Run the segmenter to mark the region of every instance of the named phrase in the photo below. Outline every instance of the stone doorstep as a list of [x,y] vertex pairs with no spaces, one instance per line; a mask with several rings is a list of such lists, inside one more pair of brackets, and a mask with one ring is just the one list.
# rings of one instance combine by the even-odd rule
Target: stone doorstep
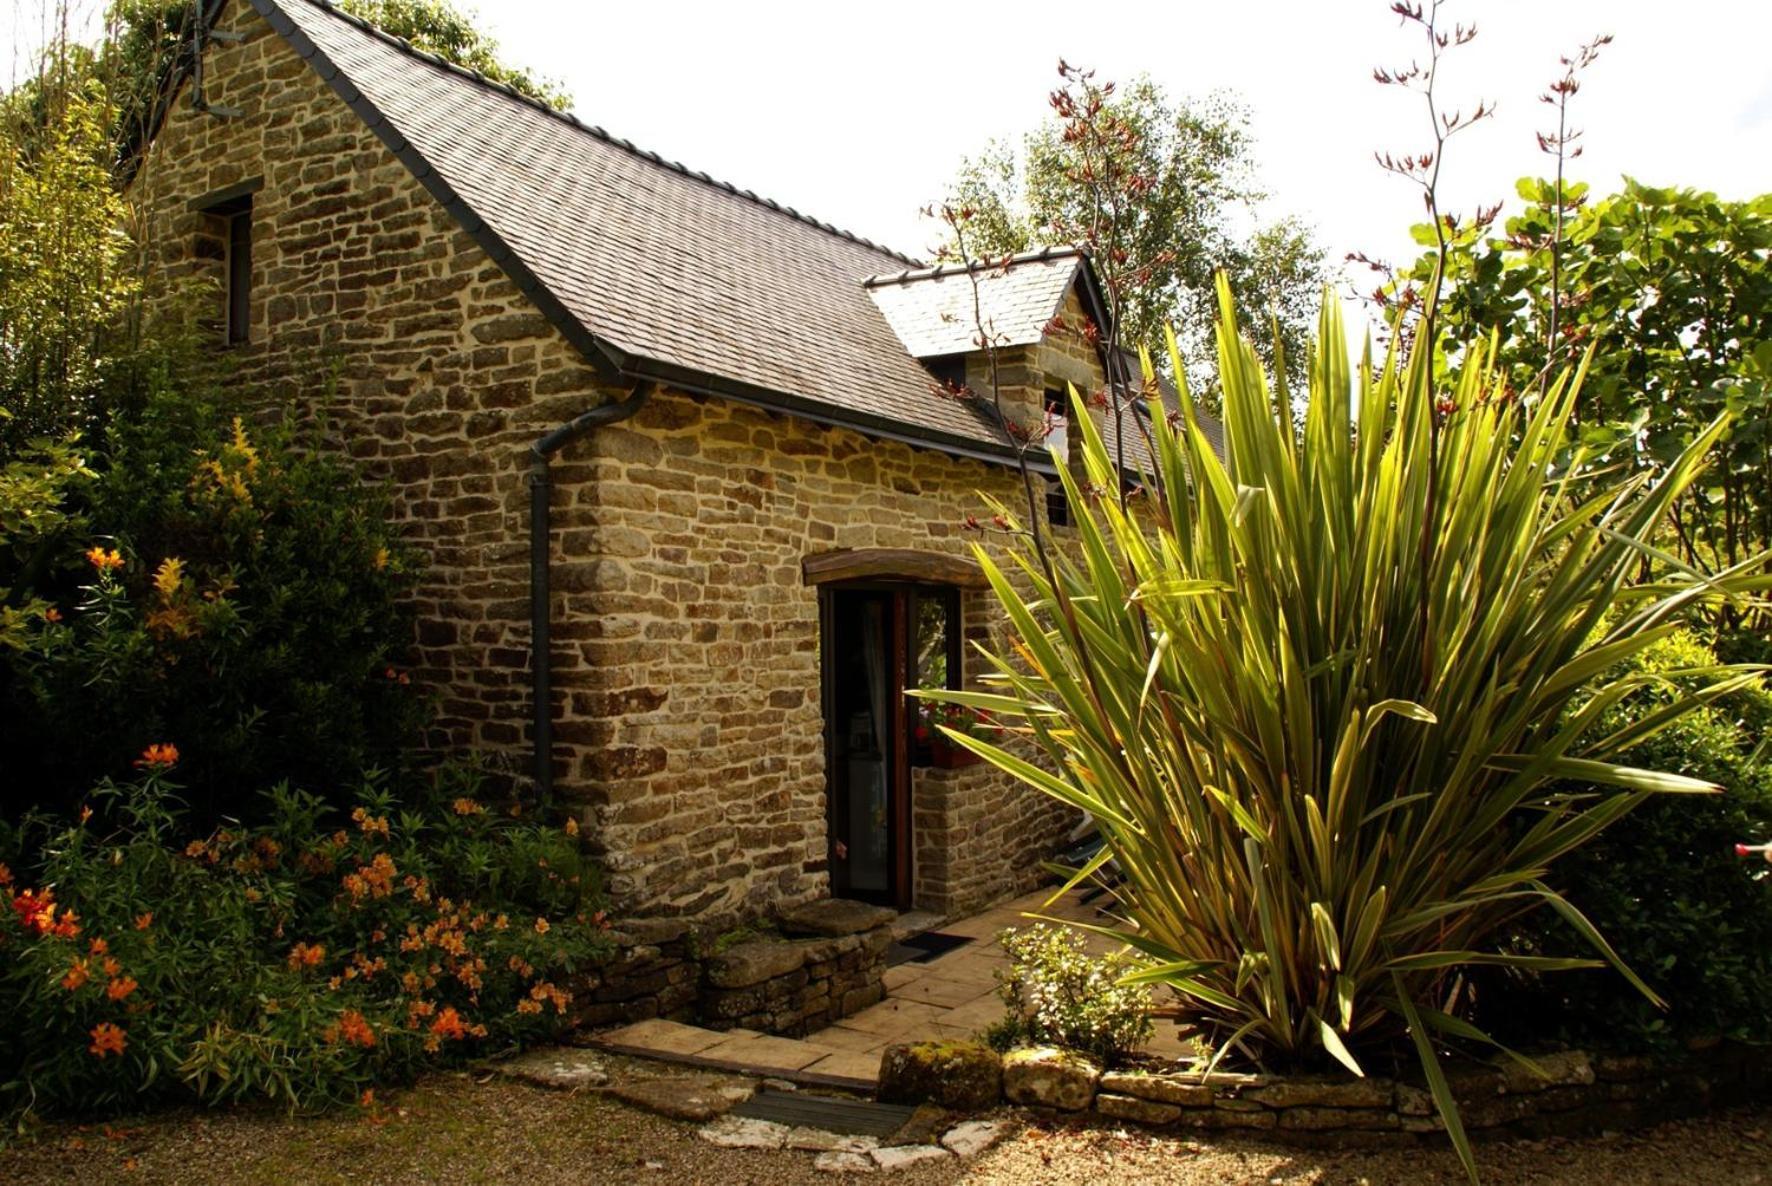
[[872,1056],[873,1073],[863,1075],[871,1056],[853,1051],[843,1051],[805,1041],[768,1036],[740,1030],[719,1032],[679,1023],[655,1021],[638,1023],[591,1037],[590,1045],[615,1053],[676,1064],[749,1075],[777,1077],[803,1085],[872,1093],[877,1085],[878,1057]]

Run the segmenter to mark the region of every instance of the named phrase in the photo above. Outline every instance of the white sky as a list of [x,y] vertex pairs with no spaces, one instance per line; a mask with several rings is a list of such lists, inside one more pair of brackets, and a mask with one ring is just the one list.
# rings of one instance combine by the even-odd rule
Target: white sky
[[[1270,213],[1294,212],[1313,224],[1335,260],[1354,248],[1398,258],[1412,253],[1406,230],[1422,211],[1418,192],[1375,167],[1372,151],[1421,148],[1427,123],[1417,96],[1372,82],[1373,65],[1402,65],[1421,48],[1414,29],[1403,30],[1383,0],[1280,0],[1259,4],[935,0],[901,0],[896,5],[814,3],[588,4],[571,0],[480,0],[481,16],[509,56],[567,84],[581,117],[670,157],[912,254],[923,254],[940,236],[916,212],[942,193],[959,160],[995,136],[1018,135],[1044,117],[1059,55],[1116,79],[1146,72],[1177,95],[1232,87],[1251,105]],[[1443,8],[1451,19],[1477,23],[1479,38],[1447,61],[1440,94],[1455,107],[1495,99],[1500,115],[1453,140],[1442,190],[1451,210],[1513,197],[1514,178],[1546,168],[1532,135],[1554,113],[1536,98],[1560,71],[1557,59],[1601,31],[1616,37],[1588,75],[1573,111],[1587,148],[1573,175],[1608,193],[1626,172],[1648,183],[1690,185],[1738,198],[1772,190],[1772,4],[1756,0],[1461,0]]]
[[[1104,79],[1147,73],[1177,95],[1232,87],[1250,104],[1269,213],[1297,213],[1313,225],[1335,260],[1352,249],[1397,259],[1412,254],[1406,228],[1421,217],[1417,191],[1375,167],[1372,151],[1422,148],[1426,122],[1416,96],[1372,82],[1373,65],[1403,65],[1421,46],[1379,0],[1272,0],[1265,4],[1044,0],[902,0],[896,5],[814,2],[608,4],[569,0],[469,0],[510,59],[566,83],[580,116],[655,151],[912,254],[922,255],[940,236],[916,212],[942,194],[960,159],[996,136],[1018,135],[1045,117],[1057,57],[1095,66]],[[1626,172],[1648,183],[1690,185],[1738,198],[1772,190],[1772,2],[1748,0],[1452,0],[1445,13],[1480,28],[1479,39],[1447,62],[1440,94],[1454,108],[1495,99],[1500,115],[1455,140],[1447,156],[1444,203],[1457,211],[1511,196],[1514,178],[1546,169],[1531,134],[1553,114],[1535,98],[1559,71],[1557,59],[1600,31],[1616,36],[1576,97],[1575,122],[1588,133],[1573,175],[1608,193]],[[42,0],[0,0],[0,37],[17,49],[33,32]],[[75,10],[91,14],[102,0],[72,0]]]

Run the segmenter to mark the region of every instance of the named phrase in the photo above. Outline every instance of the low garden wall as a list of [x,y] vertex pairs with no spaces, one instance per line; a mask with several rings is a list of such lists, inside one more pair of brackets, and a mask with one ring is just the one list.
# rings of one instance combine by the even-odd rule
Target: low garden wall
[[584,1028],[662,1017],[722,1030],[739,1027],[797,1038],[874,1004],[884,996],[882,981],[897,913],[885,908],[828,898],[781,912],[777,922],[780,937],[765,937],[721,947],[683,921],[641,920],[622,927],[618,957],[576,983],[573,1006],[576,1023]]
[[[1014,1050],[1001,1057],[976,1043],[947,1043],[891,1047],[884,1058],[879,1096],[889,1102],[927,1102],[979,1110],[998,1101],[1163,1130],[1245,1131],[1268,1139],[1314,1146],[1402,1145],[1444,1139],[1444,1127],[1424,1086],[1390,1079],[1315,1078],[1129,1069],[1104,1072],[1087,1058],[1048,1047]],[[1669,1061],[1562,1051],[1534,1059],[1542,1075],[1519,1065],[1449,1071],[1464,1126],[1472,1136],[1544,1138],[1632,1128],[1767,1096],[1772,1083],[1762,1050],[1722,1044]]]

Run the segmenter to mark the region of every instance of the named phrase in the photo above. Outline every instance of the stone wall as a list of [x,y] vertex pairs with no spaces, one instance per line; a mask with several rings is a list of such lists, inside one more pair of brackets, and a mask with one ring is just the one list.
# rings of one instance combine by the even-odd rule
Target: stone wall
[[[264,403],[293,404],[376,479],[391,482],[401,532],[426,563],[413,679],[440,694],[439,746],[506,757],[512,770],[525,768],[528,709],[526,452],[533,439],[605,397],[578,352],[531,307],[516,287],[331,90],[244,2],[228,5],[220,27],[242,34],[240,44],[216,43],[206,57],[206,87],[211,103],[239,107],[245,114],[226,120],[194,111],[184,98],[173,106],[131,193],[143,209],[157,292],[169,311],[182,285],[196,285],[198,302],[220,316],[222,270],[210,220],[199,209],[206,197],[254,180],[250,341],[220,355],[237,389],[258,391]],[[562,649],[560,683],[570,688],[579,656]]]
[[[1015,1049],[1001,1057],[975,1043],[946,1042],[890,1047],[882,1059],[881,1099],[918,1103],[944,1089],[920,1071],[937,1063],[974,1065],[985,1070],[968,1076],[968,1082],[1000,1083],[1002,1097],[1012,1104],[1133,1123],[1155,1129],[1250,1133],[1267,1140],[1311,1146],[1407,1145],[1445,1140],[1445,1127],[1424,1084],[1380,1078],[1278,1076],[1133,1067],[1107,1072],[1081,1055],[1046,1047]],[[1565,1051],[1534,1056],[1535,1070],[1513,1062],[1498,1068],[1462,1066],[1447,1069],[1463,1125],[1471,1136],[1493,1138],[1562,1136],[1646,1126],[1671,1118],[1766,1098],[1772,1079],[1760,1049],[1721,1043],[1671,1060]],[[991,1107],[996,1095],[967,1104],[977,1110]]]
[[[562,799],[580,806],[619,911],[734,921],[828,893],[816,592],[800,582],[805,554],[841,547],[914,547],[963,555],[973,538],[960,524],[984,509],[979,492],[1019,497],[1008,471],[667,390],[636,419],[573,445],[554,464],[556,784]],[[254,181],[251,339],[223,356],[238,385],[312,418],[374,478],[390,482],[398,525],[424,561],[413,679],[439,694],[438,748],[480,751],[520,773],[528,762],[527,447],[544,432],[608,397],[582,358],[332,91],[244,4],[229,5],[220,25],[243,40],[211,46],[205,64],[209,101],[245,113],[225,120],[175,104],[134,186],[164,307],[183,286],[196,285],[218,338],[223,266],[205,200]],[[937,845],[917,839],[919,904],[963,912],[1019,889],[1071,822],[1063,809],[982,766],[921,784],[915,811]],[[988,594],[967,593],[963,613],[969,637],[989,636]]]
[[586,1028],[658,1018],[697,1023],[714,1030],[741,1028],[800,1038],[882,1000],[886,955],[894,939],[895,911],[826,898],[782,912],[781,935],[717,947],[705,931],[694,931],[683,921],[640,920],[619,936],[617,957],[574,985],[573,1022]]
[[[911,548],[965,557],[978,535],[963,524],[983,507],[980,492],[1018,498],[1018,479],[1003,469],[827,429],[739,405],[663,391],[635,419],[598,433],[586,447],[586,478],[562,519],[569,597],[557,631],[581,650],[594,688],[570,697],[558,732],[580,751],[572,785],[586,796],[607,849],[610,883],[623,897],[672,913],[751,916],[774,902],[813,898],[829,886],[820,688],[818,589],[805,584],[800,564],[808,554],[843,548]],[[1034,862],[1050,854],[1071,823],[1067,810],[988,767],[920,773],[914,795],[917,904],[945,911],[966,911],[1023,887]],[[968,639],[1001,644],[988,592],[963,591],[961,616]],[[1020,821],[1017,833],[978,823],[989,814]],[[976,656],[967,655],[967,679],[976,677]]]

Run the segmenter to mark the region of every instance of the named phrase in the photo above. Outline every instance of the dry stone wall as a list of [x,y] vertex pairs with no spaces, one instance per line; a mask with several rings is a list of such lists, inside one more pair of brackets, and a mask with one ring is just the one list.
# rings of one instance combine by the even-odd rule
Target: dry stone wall
[[[554,464],[556,779],[562,797],[581,806],[623,911],[733,920],[827,892],[816,592],[800,582],[803,555],[839,547],[916,547],[962,555],[970,541],[960,523],[981,510],[980,491],[1017,494],[1005,470],[666,390],[635,420],[571,447]],[[297,408],[392,491],[401,530],[424,559],[413,677],[439,694],[438,747],[486,753],[521,772],[528,738],[527,446],[542,433],[608,397],[583,359],[316,74],[246,4],[234,4],[220,23],[242,40],[214,44],[205,61],[209,102],[245,113],[225,120],[176,103],[133,188],[164,307],[189,287],[219,316],[224,266],[218,227],[203,201],[254,183],[250,340],[222,358],[239,388]],[[1053,804],[981,766],[918,782],[918,893],[923,905],[961,912],[1023,887],[1071,821]],[[989,636],[987,594],[967,593],[963,612],[970,637]]]

